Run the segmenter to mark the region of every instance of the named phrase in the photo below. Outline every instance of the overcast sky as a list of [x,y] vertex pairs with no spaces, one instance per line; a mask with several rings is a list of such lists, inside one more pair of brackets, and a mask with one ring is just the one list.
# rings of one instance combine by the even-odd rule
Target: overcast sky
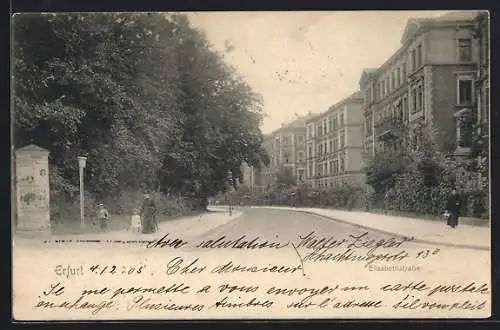
[[264,97],[265,118],[262,127],[263,133],[269,133],[295,118],[295,114],[303,115],[309,112],[318,113],[325,111],[332,105],[359,89],[358,83],[363,68],[378,67],[400,47],[400,40],[408,18],[413,17],[432,17],[444,15],[444,11],[400,11],[324,12],[202,12],[188,14],[193,26],[202,29],[216,49],[225,52],[226,60],[244,76],[252,88]]

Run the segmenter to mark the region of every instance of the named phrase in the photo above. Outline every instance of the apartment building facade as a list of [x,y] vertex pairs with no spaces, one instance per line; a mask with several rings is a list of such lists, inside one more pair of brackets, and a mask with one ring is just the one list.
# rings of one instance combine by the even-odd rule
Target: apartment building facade
[[489,16],[488,12],[480,12],[476,19],[476,29],[473,36],[477,40],[479,48],[479,57],[476,76],[476,93],[477,119],[481,130],[480,135],[487,139],[489,135],[489,126],[490,98],[490,81],[489,77],[490,73],[490,37]]
[[473,111],[475,90],[474,86],[477,75],[476,69],[479,56],[478,42],[474,37],[476,12],[459,12],[432,19],[409,19],[401,40],[401,47],[380,68],[364,70],[359,83],[364,99],[363,111],[365,119],[365,129],[364,144],[366,153],[371,155],[388,147],[386,138],[399,128],[394,124],[400,121],[409,132],[410,139],[418,139],[418,130],[425,126],[439,129],[442,134],[442,148],[453,148],[457,156],[467,155],[471,149],[471,123],[465,120],[467,114]]
[[365,181],[365,175],[363,171],[363,138],[364,120],[362,111],[363,97],[359,91],[330,107],[327,111],[306,121],[307,167],[307,182],[314,188],[324,188],[331,187],[345,183],[360,184]]
[[[476,21],[476,29],[474,35],[479,44],[479,60],[477,70],[476,84],[475,88],[476,94],[476,102],[477,110],[476,114],[477,122],[477,133],[480,138],[484,146],[484,151],[489,150],[490,112],[490,36],[490,21],[488,12],[482,12],[478,14]],[[478,163],[480,170],[478,176],[478,182],[479,186],[485,187],[489,186],[488,165],[489,167],[489,154],[483,153],[478,154]]]
[[315,115],[310,113],[308,115],[300,117],[288,124],[284,124],[277,130],[265,136],[263,146],[269,156],[270,162],[269,166],[262,166],[260,173],[262,186],[268,186],[274,184],[276,179],[276,173],[285,170],[289,170],[296,177],[298,182],[304,182],[306,179],[306,157],[305,150],[306,128],[305,124],[308,119]]

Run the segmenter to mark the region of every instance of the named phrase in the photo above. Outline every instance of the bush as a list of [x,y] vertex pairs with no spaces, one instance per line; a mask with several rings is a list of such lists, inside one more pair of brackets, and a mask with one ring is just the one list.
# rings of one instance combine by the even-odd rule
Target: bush
[[[73,197],[69,197],[62,193],[51,192],[50,201],[50,212],[51,222],[57,224],[62,223],[80,222],[80,203],[79,196]],[[84,197],[85,202],[84,205],[84,210],[85,218],[95,217],[96,211],[96,202],[91,193],[85,192]]]
[[[108,209],[111,214],[118,215],[131,215],[134,208],[140,209],[143,199],[143,193],[139,191],[123,191],[119,196],[107,198],[102,200],[97,200],[88,192],[85,193],[85,218],[90,218],[95,217],[98,203],[102,202]],[[63,196],[54,192],[51,197],[51,219],[53,223],[74,223],[80,221],[80,201],[78,196],[72,198]],[[192,209],[193,205],[193,201],[176,195],[164,195],[160,193],[152,193],[154,199],[160,216],[179,216],[189,213]]]

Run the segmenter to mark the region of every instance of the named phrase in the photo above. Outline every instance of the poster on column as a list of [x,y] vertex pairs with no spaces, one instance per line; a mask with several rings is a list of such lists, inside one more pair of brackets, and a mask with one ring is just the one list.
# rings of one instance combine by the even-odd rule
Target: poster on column
[[[19,111],[15,139],[22,141],[28,136],[48,149],[50,173],[40,164],[18,168],[17,177],[21,211],[50,207],[51,235],[13,235],[12,313],[15,321],[260,319],[360,319],[489,318],[492,312],[488,136],[478,131],[469,149],[459,146],[454,118],[457,102],[476,105],[471,95],[485,95],[487,80],[469,78],[480,64],[489,63],[488,46],[489,13],[485,11],[443,11],[200,12],[18,13],[12,17],[15,77],[12,98],[36,112]],[[85,212],[81,222],[78,157],[88,157],[83,171]],[[480,127],[489,127],[488,115],[468,118]],[[488,113],[489,105],[482,101],[473,111]]]

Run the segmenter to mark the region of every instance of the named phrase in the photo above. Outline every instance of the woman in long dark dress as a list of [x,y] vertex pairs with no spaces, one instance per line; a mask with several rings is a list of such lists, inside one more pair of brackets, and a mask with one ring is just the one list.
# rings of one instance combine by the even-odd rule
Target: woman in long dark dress
[[156,223],[156,215],[157,211],[156,206],[153,199],[151,198],[149,194],[145,194],[143,203],[141,209],[142,229],[142,233],[151,233],[155,232],[157,228]]
[[447,224],[453,228],[455,228],[458,224],[458,220],[460,212],[461,204],[460,196],[459,196],[458,192],[454,189],[448,199],[447,203],[446,208],[449,213]]

